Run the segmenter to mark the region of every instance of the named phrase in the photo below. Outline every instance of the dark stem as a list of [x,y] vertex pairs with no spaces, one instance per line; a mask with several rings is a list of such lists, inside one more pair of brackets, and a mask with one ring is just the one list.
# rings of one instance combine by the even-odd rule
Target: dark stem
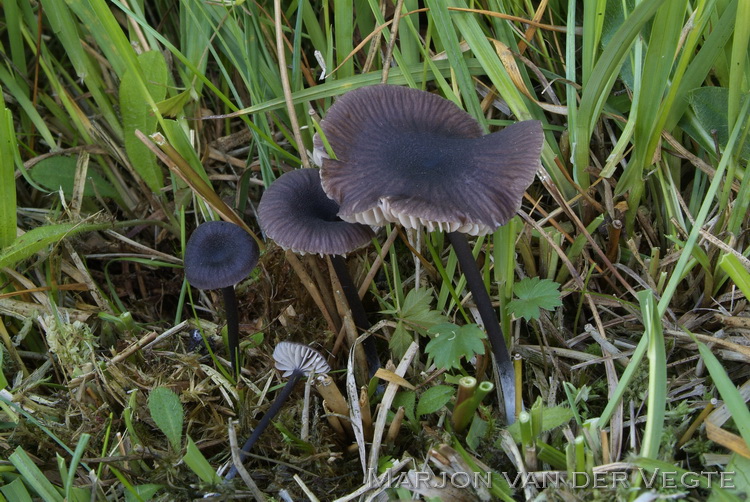
[[222,288],[227,322],[227,342],[233,374],[236,380],[239,376],[239,366],[238,362],[239,348],[239,331],[238,304],[234,286]]
[[465,235],[458,232],[449,232],[447,235],[456,254],[477,308],[484,324],[496,362],[501,387],[505,405],[506,420],[509,425],[515,421],[515,381],[513,367],[497,315],[492,306],[490,298]]
[[[359,296],[358,289],[354,283],[348,271],[344,257],[340,255],[331,255],[330,259],[350,308],[355,326],[359,331],[364,332],[370,329],[371,325],[367,317],[366,312]],[[374,339],[371,335],[362,342],[368,366],[370,379],[381,366]]]
[[[272,420],[278,413],[283,405],[289,397],[297,383],[304,374],[303,370],[295,370],[290,377],[288,381],[259,422],[248,439],[243,446],[239,456],[244,459]],[[234,478],[237,474],[236,466],[234,464],[224,479],[229,480]]]

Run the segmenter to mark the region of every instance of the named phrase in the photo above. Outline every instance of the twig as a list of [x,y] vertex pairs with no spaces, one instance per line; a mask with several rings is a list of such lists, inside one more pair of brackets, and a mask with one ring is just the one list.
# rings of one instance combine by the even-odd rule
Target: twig
[[293,478],[300,488],[305,494],[311,502],[319,502],[319,500],[306,485],[298,475],[294,473]]
[[178,333],[188,326],[189,322],[186,320],[165,331],[160,335],[143,347],[143,350],[147,350],[174,334]]
[[274,0],[274,20],[276,35],[277,55],[279,66],[279,70],[283,91],[288,113],[292,130],[302,164],[304,168],[310,168],[309,162],[301,135],[299,123],[295,112],[291,89],[287,68],[283,33],[281,19],[281,0]]
[[229,437],[230,449],[233,463],[240,477],[250,490],[256,501],[263,502],[267,499],[255,483],[245,468],[242,460],[240,457],[240,450],[238,446],[236,434],[234,425],[234,421],[230,420],[228,425],[229,429]]
[[292,251],[288,250],[286,253],[286,258],[300,279],[327,322],[330,330],[335,333],[338,332],[338,327],[334,322],[330,314],[326,308],[322,298],[315,284],[309,275],[305,270],[301,262],[298,258]]
[[[394,398],[400,386],[396,383],[390,382],[386,388],[381,403],[376,420],[374,430],[368,465],[368,470],[364,471],[366,476],[368,472],[377,472],[379,453],[385,429],[387,417]],[[403,377],[417,353],[419,346],[416,342],[413,342],[406,351],[395,372],[399,376]]]
[[360,298],[363,298],[384,260],[395,240],[399,236],[398,232],[394,230],[391,233],[383,244],[381,252],[373,263],[368,273],[358,291]]
[[386,53],[384,58],[381,83],[386,84],[387,82],[393,53],[393,49],[395,45],[403,7],[403,0],[398,0],[396,7],[395,7],[393,23],[391,29],[391,36],[386,48]]

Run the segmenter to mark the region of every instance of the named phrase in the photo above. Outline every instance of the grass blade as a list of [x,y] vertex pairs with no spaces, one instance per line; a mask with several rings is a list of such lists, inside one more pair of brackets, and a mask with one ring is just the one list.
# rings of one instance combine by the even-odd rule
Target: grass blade
[[595,122],[598,120],[610,90],[614,84],[618,71],[624,60],[633,41],[647,22],[651,19],[665,0],[654,0],[647,2],[641,2],[632,12],[612,37],[592,70],[590,78],[584,87],[578,111],[577,121],[574,126],[575,142],[573,146],[573,160],[575,169],[576,181],[584,187],[588,186],[588,175],[584,173],[588,165],[590,141]]
[[334,26],[334,40],[336,51],[337,65],[342,65],[337,72],[338,78],[342,79],[350,77],[354,74],[354,62],[351,58],[345,61],[346,57],[353,51],[353,33],[355,22],[354,14],[352,10],[352,2],[348,0],[334,0],[333,4]]
[[11,482],[0,486],[0,491],[8,501],[23,502],[32,502],[32,498],[28,491],[23,483],[22,478],[18,477]]
[[[458,92],[462,99],[464,108],[486,128],[486,124],[468,68],[459,43],[459,39],[446,3],[436,0],[428,0],[427,3],[435,25],[435,29],[442,48],[446,53],[454,73]],[[465,7],[459,3],[450,2],[453,6]],[[485,48],[489,45],[483,36]],[[462,21],[457,18],[458,23]]]
[[4,249],[0,253],[0,267],[11,267],[20,261],[29,257],[47,246],[58,243],[60,240],[85,231],[93,231],[106,229],[112,227],[112,223],[78,223],[63,223],[38,227],[31,230],[19,237],[9,246]]
[[750,2],[743,1],[738,4],[733,37],[731,58],[730,65],[729,88],[728,121],[730,128],[735,124],[735,120],[739,117],[740,109],[740,101],[747,93],[748,89],[747,85],[748,73],[747,61],[748,53],[748,44],[750,41],[750,25],[747,21],[750,17]]
[[16,188],[14,170],[17,158],[17,148],[15,131],[13,125],[13,118],[11,112],[7,109],[0,88],[0,249],[4,249],[13,243],[16,238]]
[[689,236],[681,253],[680,257],[660,299],[658,306],[660,316],[666,312],[679,283],[682,279],[688,263],[691,258],[692,251],[700,235],[700,231],[704,224],[713,205],[714,198],[723,182],[723,176],[731,159],[740,135],[747,128],[748,112],[750,108],[750,99],[746,99],[737,121],[732,131],[729,141],[706,194]]
[[85,454],[86,448],[91,437],[91,434],[83,433],[79,439],[75,451],[71,460],[70,468],[69,468],[65,482],[65,496],[67,500],[71,500],[72,492],[74,488],[73,482],[77,468],[83,455]]
[[730,277],[734,283],[742,292],[745,298],[750,298],[750,272],[746,269],[735,255],[731,254],[724,254],[719,260],[718,264]]
[[665,416],[667,382],[666,369],[666,356],[661,318],[657,312],[655,299],[650,289],[638,292],[644,326],[644,337],[648,339],[649,379],[647,405],[647,419],[643,439],[641,453],[643,457],[655,459],[658,457]]
[[19,445],[15,450],[8,458],[21,475],[25,481],[33,490],[37,492],[42,499],[48,502],[63,502],[64,498],[59,492],[57,488],[50,482],[42,472],[34,463],[25,451]]
[[205,483],[215,485],[221,482],[221,478],[217,474],[198,448],[192,439],[188,436],[187,438],[186,453],[183,459],[193,472]]

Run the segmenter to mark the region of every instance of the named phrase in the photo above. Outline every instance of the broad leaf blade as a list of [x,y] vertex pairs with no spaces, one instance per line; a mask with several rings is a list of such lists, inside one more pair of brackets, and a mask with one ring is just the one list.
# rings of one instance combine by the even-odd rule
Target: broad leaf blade
[[433,358],[435,365],[439,368],[460,368],[462,358],[470,359],[477,354],[484,354],[485,349],[483,341],[487,336],[485,332],[475,324],[460,326],[450,323],[444,323],[432,327],[427,331],[434,336],[424,349]]
[[148,406],[152,418],[161,431],[166,435],[170,443],[175,450],[179,450],[181,446],[181,439],[183,423],[183,408],[178,396],[172,391],[164,387],[158,387],[151,392],[148,399]]
[[518,298],[510,302],[507,306],[508,311],[518,317],[522,317],[528,321],[532,319],[538,319],[540,315],[540,309],[551,310],[556,307],[562,305],[561,300],[561,295],[559,289],[560,285],[552,280],[535,278],[525,278],[514,285],[514,293]]
[[424,415],[433,413],[439,410],[449,402],[454,393],[453,387],[442,385],[437,385],[430,388],[422,394],[419,400],[416,413],[418,418]]
[[[158,191],[163,187],[163,174],[153,153],[134,134],[137,129],[147,135],[156,133],[157,119],[150,106],[148,97],[144,95],[144,87],[141,83],[141,76],[133,69],[128,69],[122,80],[119,94],[124,132],[125,145],[128,156],[133,166],[151,190]],[[163,101],[166,95],[167,70],[163,55],[155,50],[141,54],[138,59],[146,82],[145,87],[154,102]]]

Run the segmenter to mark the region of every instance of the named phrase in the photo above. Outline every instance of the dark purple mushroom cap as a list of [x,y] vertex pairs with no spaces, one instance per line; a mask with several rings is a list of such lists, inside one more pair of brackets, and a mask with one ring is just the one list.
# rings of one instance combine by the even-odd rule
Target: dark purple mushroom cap
[[429,230],[457,231],[473,235],[489,233],[508,221],[519,208],[523,194],[540,166],[543,132],[539,121],[519,122],[492,134],[484,135],[477,121],[450,101],[429,92],[392,85],[375,85],[351,91],[341,97],[331,106],[321,126],[336,158],[326,156],[320,137],[316,137],[314,158],[321,161],[322,188],[340,207],[338,215],[344,220],[374,225],[395,222],[411,229],[423,224]]
[[261,199],[258,209],[259,223],[266,235],[282,247],[301,254],[343,255],[370,243],[374,233],[370,228],[364,225],[342,221],[337,215],[339,209],[337,204],[325,195],[321,186],[318,169],[298,169],[283,174],[266,189]]
[[275,362],[275,367],[280,371],[284,377],[289,377],[295,372],[301,372],[305,375],[313,374],[326,374],[332,370],[327,363],[324,356],[317,351],[306,345],[298,343],[285,341],[280,343],[275,347],[273,355]]
[[191,285],[204,290],[219,289],[235,285],[247,277],[257,264],[260,252],[257,243],[244,229],[232,223],[221,221],[210,221],[199,225],[190,237],[186,245],[184,260],[184,268],[186,276]]

